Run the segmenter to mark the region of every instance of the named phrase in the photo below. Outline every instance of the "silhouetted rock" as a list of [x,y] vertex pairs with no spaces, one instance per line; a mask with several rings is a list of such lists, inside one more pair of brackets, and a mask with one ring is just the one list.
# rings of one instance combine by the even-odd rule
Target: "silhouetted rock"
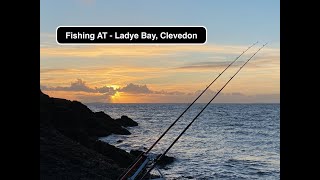
[[174,162],[175,158],[174,157],[166,156],[166,155],[160,159],[158,163],[158,165],[160,168],[164,168],[165,166]]
[[[113,180],[118,178],[124,171],[142,151],[138,152],[129,153],[107,143],[101,141],[97,138],[113,134],[128,135],[131,133],[123,127],[139,125],[128,116],[123,116],[119,119],[115,120],[103,112],[93,112],[85,105],[77,101],[71,101],[64,99],[56,98],[52,98],[40,91],[40,179],[52,180],[61,179],[76,180],[81,179],[85,180],[94,179]],[[174,161],[166,159],[164,164]]]
[[94,145],[94,150],[107,157],[108,157],[114,161],[117,162],[118,166],[125,168],[129,166],[134,159],[134,156],[131,155],[125,151],[114,146],[101,141],[96,141]]
[[98,112],[94,113],[87,107],[81,103],[77,101],[71,101],[63,99],[55,98],[50,98],[45,95],[41,95],[40,102],[48,103],[45,105],[48,109],[50,105],[50,111],[52,118],[52,123],[59,131],[63,132],[73,139],[78,140],[82,136],[100,137],[109,135],[113,133],[115,134],[128,135],[131,133],[128,130],[122,127],[113,119],[109,116],[102,112]]
[[77,101],[72,101],[56,98],[51,98],[40,91],[40,179],[67,179],[71,180],[80,179],[117,179],[127,166],[132,163],[134,157],[125,151],[98,140],[98,137],[113,134],[122,134],[127,135],[131,133],[109,116],[102,112],[93,112],[83,104]]
[[138,123],[134,121],[130,118],[129,117],[124,115],[123,117],[122,115],[120,119],[116,119],[116,122],[120,124],[122,126],[127,127],[138,126]]
[[143,151],[137,150],[130,150],[130,154],[136,157],[138,157],[142,152],[143,154]]
[[101,154],[92,149],[88,148],[77,142],[67,137],[54,128],[51,123],[40,123],[40,179],[46,180],[49,179],[51,180],[56,179],[68,179],[72,180],[83,179],[103,179],[112,180],[117,179],[117,177],[125,170],[119,166],[118,162],[113,160],[109,157]]

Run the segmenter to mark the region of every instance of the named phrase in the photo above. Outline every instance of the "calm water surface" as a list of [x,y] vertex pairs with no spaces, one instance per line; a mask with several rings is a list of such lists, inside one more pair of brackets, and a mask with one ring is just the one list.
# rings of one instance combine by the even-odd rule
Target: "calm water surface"
[[[280,179],[280,104],[211,104],[193,124],[167,154],[176,158],[174,163],[161,170],[167,179],[267,179]],[[137,149],[144,150],[153,144],[160,135],[183,111],[189,104],[88,104],[88,107],[94,111],[103,111],[114,118],[118,118],[122,115],[127,115],[139,123],[139,126],[128,128],[132,135],[112,135],[101,139],[105,141],[129,152],[132,149]],[[156,153],[162,153],[199,111],[206,104],[195,104],[168,133],[152,151]]]

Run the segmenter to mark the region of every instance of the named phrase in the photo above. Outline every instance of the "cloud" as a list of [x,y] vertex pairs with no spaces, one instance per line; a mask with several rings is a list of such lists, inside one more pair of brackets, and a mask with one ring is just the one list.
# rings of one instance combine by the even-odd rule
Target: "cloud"
[[131,83],[129,84],[128,85],[124,87],[119,89],[119,92],[123,92],[137,94],[149,94],[154,92],[152,91],[145,85],[138,85]]
[[[246,66],[246,69],[250,69],[255,71],[266,70],[270,69],[279,70],[280,64],[280,56],[257,56],[249,62]],[[173,69],[181,71],[193,71],[206,70],[211,71],[215,69],[217,70],[221,70],[226,68],[231,62],[232,61],[206,61],[202,62],[199,62],[191,63],[181,66],[174,68]],[[240,60],[235,62],[230,68],[239,68],[248,59],[243,59],[245,60]]]
[[[62,86],[65,82],[69,82],[79,77],[85,79],[93,90],[97,90],[93,87],[101,87],[107,84],[117,85],[123,87],[130,83],[140,84],[145,84],[154,91],[167,90],[169,94],[175,91],[195,91],[197,87],[201,87],[207,82],[216,76],[236,57],[247,47],[243,46],[232,46],[208,44],[199,46],[103,46],[63,46],[40,48],[44,56],[41,57],[40,79],[41,83],[53,86]],[[280,86],[280,54],[279,49],[271,48],[267,47],[258,53],[245,67],[241,72],[241,76],[237,76],[238,81],[233,81],[231,86],[233,91],[237,92],[242,92],[245,87],[246,94],[278,93]],[[256,46],[242,57],[228,70],[222,78],[231,76],[230,74],[240,66],[255,50]],[[60,57],[46,57],[46,51]],[[186,57],[177,57],[179,54]],[[65,52],[68,56],[62,56]]]
[[71,82],[70,86],[65,86],[49,87],[42,85],[40,87],[42,90],[47,91],[66,91],[81,92],[94,93],[98,93],[106,95],[114,95],[117,91],[117,89],[115,89],[112,87],[105,86],[92,88],[86,85],[86,82],[81,79],[77,79],[76,81],[72,82]]
[[[270,53],[272,54],[262,53],[255,56],[253,58],[248,64],[246,68],[252,68],[257,71],[257,68],[263,69],[272,68],[280,69],[280,54]],[[209,70],[223,68],[223,69],[227,67],[233,60],[234,59],[229,59],[231,60],[221,60],[215,61],[217,60],[209,61],[203,61],[191,63],[188,63],[184,65],[175,68],[173,69],[182,70],[197,70],[195,71],[202,70]],[[240,67],[244,62],[248,60],[249,57],[251,57],[251,54],[250,54],[243,57],[242,57],[234,63],[231,67],[231,68]]]
[[154,94],[158,94],[169,95],[185,95],[186,93],[185,92],[177,91],[168,91],[170,92],[163,90],[159,91],[153,91]]
[[150,89],[149,89],[147,85],[141,85],[130,83],[129,84],[122,88],[118,88],[119,92],[123,92],[133,94],[151,94],[168,95],[183,95],[187,94],[185,92],[177,91],[168,91],[162,90],[158,91],[154,91]]
[[96,92],[97,90],[91,88],[86,85],[85,82],[80,79],[78,79],[74,82],[73,83],[72,81],[70,86],[62,87],[61,86],[53,87],[41,86],[42,90],[53,91],[73,91],[78,92],[76,91],[89,92]]
[[[154,90],[150,89],[147,85],[142,85],[131,83],[128,84],[123,87],[114,88],[114,87],[105,86],[92,88],[87,85],[82,79],[78,79],[74,82],[71,82],[70,86],[66,86],[48,87],[41,84],[41,90],[49,93],[49,95],[76,100],[87,102],[115,102],[116,99],[118,103],[119,102],[143,102],[179,103],[186,103],[191,102],[204,90],[199,90],[192,92],[174,91],[158,90]],[[213,102],[217,103],[280,103],[280,94],[263,94],[253,95],[249,96],[238,92],[225,93],[221,92]],[[197,102],[200,103],[207,103],[211,98],[215,96],[218,90],[214,91],[215,90],[208,89],[201,97]],[[139,94],[139,98],[137,98],[136,94]]]
[[175,69],[208,69],[219,68],[226,67],[232,62],[223,61],[219,61],[217,62],[198,62],[189,64],[189,65],[178,67]]
[[115,89],[112,87],[102,86],[104,87],[95,87],[96,92],[101,93],[113,95],[117,92],[117,89]]
[[108,103],[112,102],[112,96],[108,94],[92,93],[78,93],[80,94],[76,94],[75,96],[80,102],[84,102],[88,103],[93,102],[99,102]]
[[[173,57],[182,56],[187,56],[191,53],[204,53],[213,55],[217,56],[222,54],[237,55],[243,52],[243,51],[249,47],[246,45],[232,45],[210,44],[200,45],[178,46],[143,46],[145,45],[137,46],[128,45],[118,46],[58,46],[55,41],[52,40],[52,35],[44,33],[41,33],[40,46],[40,53],[42,57],[81,57],[88,58],[111,57],[116,57],[120,58],[124,57],[139,58],[147,58],[169,56]],[[279,54],[279,48],[272,48],[266,47],[263,51],[267,54]]]

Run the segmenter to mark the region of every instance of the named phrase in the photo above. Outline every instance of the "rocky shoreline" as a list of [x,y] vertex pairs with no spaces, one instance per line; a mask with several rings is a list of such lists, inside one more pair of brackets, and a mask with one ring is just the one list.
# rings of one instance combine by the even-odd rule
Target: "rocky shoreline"
[[[94,179],[113,180],[118,178],[126,168],[132,163],[136,156],[136,153],[129,153],[112,145],[98,140],[99,137],[107,136],[111,134],[127,135],[132,134],[124,127],[135,126],[139,124],[126,116],[116,119],[112,118],[103,112],[93,112],[85,105],[77,101],[70,101],[65,99],[53,98],[45,94],[40,91],[40,179],[46,180],[69,179],[67,180],[79,179],[83,180],[88,179]],[[169,163],[174,160],[169,158]]]

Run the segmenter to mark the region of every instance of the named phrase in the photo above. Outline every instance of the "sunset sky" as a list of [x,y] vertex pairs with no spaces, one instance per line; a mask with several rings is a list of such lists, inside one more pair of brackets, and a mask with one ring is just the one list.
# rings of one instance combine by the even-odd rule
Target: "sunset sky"
[[[257,41],[261,42],[250,50],[214,84],[199,102],[205,102],[214,95],[233,74],[245,60],[249,58],[263,43],[269,42],[266,48],[262,49],[232,81],[222,92],[214,102],[255,103],[278,103],[280,99],[280,2],[273,0],[249,0],[241,1],[237,0],[185,1],[180,0],[174,1],[165,0],[161,1],[134,1],[130,0],[122,1],[74,0],[67,1],[57,0],[41,0],[40,19],[40,79],[41,89],[50,96],[64,98],[86,102],[137,103],[187,103],[192,101],[227,65],[252,44]],[[91,25],[104,26],[184,26],[207,26],[207,43],[203,45],[148,45],[128,45],[68,46],[58,45],[55,40],[55,31],[58,26],[68,26],[70,25],[87,26]]]

